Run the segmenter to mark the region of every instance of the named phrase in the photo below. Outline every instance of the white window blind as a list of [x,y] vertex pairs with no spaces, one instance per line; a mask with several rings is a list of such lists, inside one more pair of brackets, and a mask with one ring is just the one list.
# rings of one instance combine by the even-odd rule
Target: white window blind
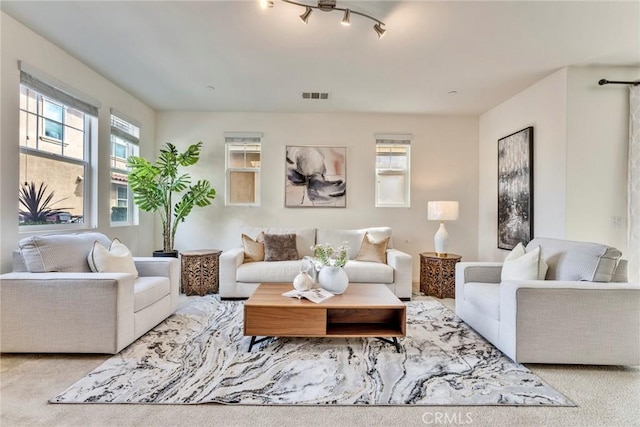
[[410,145],[412,137],[410,134],[376,134],[376,160],[375,207],[410,207]]
[[260,206],[260,201],[261,144],[262,138],[262,133],[254,132],[225,132],[226,169],[225,204],[229,206]]

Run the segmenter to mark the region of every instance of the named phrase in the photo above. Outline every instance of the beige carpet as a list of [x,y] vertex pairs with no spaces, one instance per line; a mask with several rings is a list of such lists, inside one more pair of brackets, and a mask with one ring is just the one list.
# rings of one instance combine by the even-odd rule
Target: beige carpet
[[[534,372],[559,391],[572,399],[579,407],[379,407],[258,407],[210,405],[67,405],[48,404],[47,400],[85,375],[106,360],[110,356],[46,355],[3,355],[0,359],[0,423],[1,427],[20,426],[233,426],[392,426],[457,425],[482,426],[638,426],[640,418],[640,367],[562,366],[558,365],[526,365]],[[452,307],[452,301],[444,300],[445,305]]]

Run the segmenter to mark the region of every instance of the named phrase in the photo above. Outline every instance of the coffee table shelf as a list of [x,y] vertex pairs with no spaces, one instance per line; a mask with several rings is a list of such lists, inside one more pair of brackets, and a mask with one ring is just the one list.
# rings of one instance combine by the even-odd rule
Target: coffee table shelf
[[351,284],[344,294],[335,296],[319,304],[303,299],[282,297],[282,293],[292,289],[292,284],[262,284],[244,304],[244,335],[253,337],[251,347],[256,341],[255,336],[291,337],[391,337],[395,346],[399,349],[396,338],[406,335],[406,306],[383,284]]

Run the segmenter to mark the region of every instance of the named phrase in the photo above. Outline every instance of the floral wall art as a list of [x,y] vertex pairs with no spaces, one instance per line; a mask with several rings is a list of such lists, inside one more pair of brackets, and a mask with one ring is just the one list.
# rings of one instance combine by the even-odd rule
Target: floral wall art
[[285,207],[337,207],[342,208],[346,207],[346,147],[312,146],[286,146],[286,157]]
[[526,245],[532,238],[533,234],[533,127],[528,127],[498,140],[498,248],[511,250],[520,242]]

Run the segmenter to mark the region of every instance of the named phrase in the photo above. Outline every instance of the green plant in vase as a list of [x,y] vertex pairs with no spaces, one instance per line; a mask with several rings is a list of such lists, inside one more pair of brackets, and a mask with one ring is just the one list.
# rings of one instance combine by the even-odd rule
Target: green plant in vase
[[211,204],[216,195],[216,191],[207,180],[198,180],[194,185],[189,173],[179,173],[179,169],[197,164],[203,143],[199,142],[189,146],[184,152],[180,153],[173,144],[168,143],[162,148],[155,165],[144,158],[136,156],[129,157],[127,163],[131,170],[129,174],[129,184],[133,194],[134,203],[142,210],[148,212],[158,212],[161,220],[163,239],[163,248],[160,252],[177,256],[174,246],[175,235],[179,224],[183,222],[195,206],[203,207]]

